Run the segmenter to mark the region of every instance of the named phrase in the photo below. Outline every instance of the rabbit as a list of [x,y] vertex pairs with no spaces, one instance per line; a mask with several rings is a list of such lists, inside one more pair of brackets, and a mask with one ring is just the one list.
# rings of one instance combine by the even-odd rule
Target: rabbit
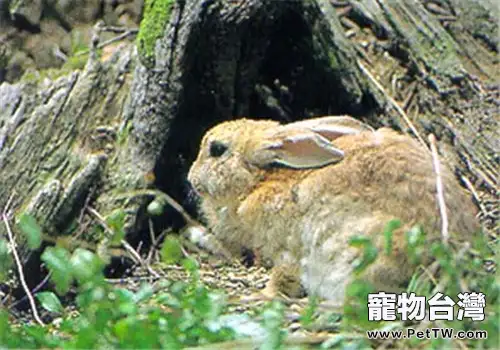
[[[324,298],[342,302],[345,298],[345,288],[354,278],[354,263],[363,252],[349,244],[350,237],[362,235],[369,237],[380,253],[384,250],[384,227],[390,220],[399,219],[403,226],[393,232],[392,251],[389,255],[382,253],[363,273],[363,277],[379,290],[388,291],[398,290],[411,276],[414,270],[406,253],[405,232],[415,225],[421,225],[427,234],[427,241],[439,239],[441,222],[436,197],[436,177],[430,152],[412,138],[388,128],[375,129],[349,116],[328,116],[299,121],[284,125],[272,120],[239,119],[222,123],[209,130],[203,138],[198,156],[190,168],[188,179],[201,200],[201,210],[212,233],[232,255],[238,256],[246,249],[252,250],[264,266],[273,267],[270,285],[291,297],[300,296],[303,290]],[[449,221],[449,231],[462,240],[468,240],[479,229],[475,207],[461,187],[451,171],[442,165],[441,173]]]

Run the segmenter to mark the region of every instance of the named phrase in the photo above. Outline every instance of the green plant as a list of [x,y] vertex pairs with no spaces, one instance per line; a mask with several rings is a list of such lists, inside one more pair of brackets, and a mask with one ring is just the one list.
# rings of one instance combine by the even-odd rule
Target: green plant
[[[78,248],[72,252],[60,246],[47,247],[41,256],[50,272],[55,291],[43,291],[35,294],[40,306],[49,313],[62,319],[59,327],[30,324],[11,324],[6,310],[0,308],[0,348],[161,348],[172,349],[216,343],[250,337],[257,340],[261,349],[285,348],[288,333],[285,328],[285,306],[278,302],[267,303],[253,318],[247,314],[227,314],[226,297],[223,293],[211,290],[200,281],[198,262],[192,258],[185,258],[179,242],[174,236],[169,236],[161,248],[161,256],[164,263],[181,265],[190,277],[183,281],[173,281],[166,279],[154,284],[145,283],[134,291],[113,286],[106,281],[104,274],[105,261],[89,250]],[[319,348],[362,349],[376,349],[389,343],[368,339],[367,330],[396,331],[411,328],[426,327],[453,328],[457,330],[486,330],[490,337],[480,340],[450,340],[439,338],[398,340],[391,343],[394,348],[436,349],[446,347],[495,349],[498,343],[500,287],[493,273],[485,271],[483,263],[494,259],[496,242],[487,242],[479,234],[471,247],[448,245],[436,241],[428,251],[435,261],[435,271],[420,265],[405,291],[430,297],[440,288],[443,293],[451,296],[463,289],[482,292],[487,296],[484,322],[461,321],[457,320],[425,323],[394,321],[368,321],[367,295],[375,290],[362,279],[362,272],[379,257],[379,253],[368,238],[361,236],[352,238],[352,245],[362,250],[361,258],[353,262],[356,279],[348,286],[343,313],[325,311],[319,307],[320,302],[313,295],[300,318],[303,326],[313,329],[316,324],[335,330],[335,335],[321,344]],[[25,234],[27,244],[34,249],[40,246],[43,235],[39,226],[31,216],[24,214],[19,217],[18,228]],[[413,228],[407,235],[408,253],[418,264],[424,253],[425,233],[419,228]],[[111,241],[117,242],[123,238],[125,219],[122,211],[117,210],[106,218],[106,224],[112,233]],[[67,312],[59,298],[71,290],[76,290],[77,314]],[[401,227],[398,221],[390,221],[384,230],[385,245],[383,254],[391,254],[392,231]],[[10,266],[7,241],[0,240],[0,264]],[[214,344],[211,348],[218,348],[220,344]],[[441,274],[437,278],[436,269]]]
[[[57,332],[50,332],[48,328],[35,325],[10,326],[6,310],[0,310],[0,344],[7,347],[26,348],[44,347],[49,348],[162,348],[174,349],[190,345],[209,343],[234,338],[234,331],[222,324],[215,328],[214,323],[222,314],[225,309],[224,296],[219,293],[211,291],[199,282],[197,261],[176,255],[174,260],[168,256],[168,249],[163,250],[165,258],[173,262],[179,262],[192,276],[187,282],[174,282],[166,280],[156,286],[145,284],[136,292],[121,288],[116,288],[105,281],[103,271],[105,264],[98,256],[89,250],[78,248],[72,253],[62,247],[48,247],[41,256],[51,274],[51,280],[54,284],[56,292],[60,295],[67,293],[76,282],[77,288],[77,296],[78,316],[67,316],[58,297],[54,292],[41,292],[36,295],[42,307],[51,313],[63,314],[63,320]],[[27,235],[42,236],[33,218],[23,216],[20,227]],[[123,217],[118,210],[107,219],[107,223],[118,236],[123,228]],[[176,244],[169,241],[170,250]]]
[[[395,341],[396,347],[425,349],[452,348],[475,348],[496,349],[499,343],[500,315],[499,311],[500,299],[500,286],[493,273],[484,270],[484,261],[493,260],[495,249],[491,247],[497,243],[487,242],[483,235],[478,234],[470,247],[458,244],[445,245],[441,242],[433,242],[429,250],[425,242],[425,233],[418,225],[407,232],[407,252],[411,260],[417,264],[421,262],[424,253],[429,254],[434,262],[434,272],[424,266],[420,266],[410,280],[406,292],[424,296],[428,299],[438,291],[455,299],[459,292],[482,292],[486,297],[485,321],[460,320],[427,322],[375,321],[368,321],[367,295],[375,292],[371,286],[361,279],[356,279],[347,287],[347,301],[344,307],[343,321],[338,335],[324,344],[325,347],[364,349],[369,348],[376,349],[381,340],[367,342],[366,330],[400,330],[408,328],[452,328],[456,331],[488,331],[488,338],[464,340],[456,339],[444,339],[440,337],[430,337],[430,339],[418,339],[414,338]],[[364,248],[364,252],[360,260],[354,262],[355,271],[360,268],[364,269],[376,260],[374,248],[365,238],[357,237],[353,240],[355,246]],[[392,231],[399,228],[400,224],[396,222],[389,222],[384,232],[386,240],[385,253],[390,252]],[[455,307],[455,314],[459,311]]]

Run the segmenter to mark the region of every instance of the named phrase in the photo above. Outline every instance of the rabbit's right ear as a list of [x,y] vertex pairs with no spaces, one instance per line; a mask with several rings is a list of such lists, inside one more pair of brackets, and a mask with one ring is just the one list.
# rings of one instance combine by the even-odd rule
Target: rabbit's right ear
[[329,140],[318,133],[306,128],[288,128],[284,127],[270,133],[260,141],[251,156],[251,162],[261,167],[269,166],[275,164],[279,164],[287,167],[300,169],[321,167],[341,160],[344,156],[344,152],[333,145]]
[[294,122],[283,126],[283,129],[309,129],[332,141],[341,136],[357,134],[366,131],[375,131],[372,127],[350,116],[324,116],[326,117],[321,117]]

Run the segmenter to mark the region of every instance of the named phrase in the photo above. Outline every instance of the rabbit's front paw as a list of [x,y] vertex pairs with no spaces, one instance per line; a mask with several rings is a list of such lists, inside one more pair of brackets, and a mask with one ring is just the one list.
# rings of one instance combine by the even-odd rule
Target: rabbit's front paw
[[192,227],[188,232],[188,237],[191,242],[197,245],[203,249],[214,255],[227,261],[232,261],[232,254],[224,246],[215,236],[215,235],[210,233],[206,233],[206,229],[202,227]]

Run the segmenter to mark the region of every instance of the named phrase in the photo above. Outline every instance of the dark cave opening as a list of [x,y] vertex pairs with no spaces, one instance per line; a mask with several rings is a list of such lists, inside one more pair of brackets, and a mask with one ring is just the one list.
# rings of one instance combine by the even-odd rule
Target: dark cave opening
[[[284,15],[277,20],[269,39],[269,45],[260,68],[257,84],[250,98],[250,115],[254,116],[280,120],[285,122],[317,116],[349,114],[355,116],[367,115],[375,106],[368,96],[363,96],[363,100],[359,103],[355,103],[353,98],[343,87],[340,82],[340,76],[341,72],[332,68],[330,59],[325,52],[318,48],[310,25],[298,9],[290,8]],[[279,104],[279,108],[271,106],[263,100],[263,95],[259,88],[264,86],[266,97]]]

